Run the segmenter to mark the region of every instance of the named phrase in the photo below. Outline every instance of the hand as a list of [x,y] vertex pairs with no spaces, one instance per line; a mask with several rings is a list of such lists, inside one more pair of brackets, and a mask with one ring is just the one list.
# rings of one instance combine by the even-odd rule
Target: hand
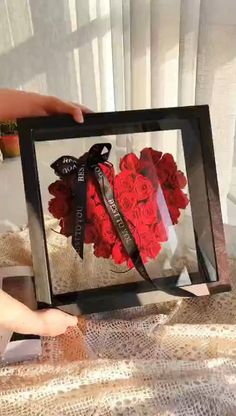
[[75,104],[70,102],[63,101],[55,97],[14,90],[0,89],[0,121],[8,121],[23,117],[46,116],[56,114],[69,114],[79,123],[83,122],[83,114],[87,113],[91,113],[91,110],[82,105]]
[[25,334],[33,334],[43,336],[56,336],[64,333],[68,327],[77,326],[77,317],[65,313],[57,309],[50,309],[37,311],[33,311],[25,305],[12,297],[0,289],[0,305],[1,309],[0,318],[0,330],[2,328],[14,332]]
[[58,309],[48,309],[44,310],[36,311],[34,313],[36,316],[37,322],[34,333],[41,336],[55,336],[60,335],[65,333],[68,327],[72,327],[77,325],[78,321],[76,316],[73,316],[65,313]]

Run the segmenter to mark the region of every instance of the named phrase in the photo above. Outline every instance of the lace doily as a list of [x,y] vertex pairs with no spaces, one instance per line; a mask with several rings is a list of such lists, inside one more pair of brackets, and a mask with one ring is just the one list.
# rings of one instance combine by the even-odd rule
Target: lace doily
[[[0,369],[0,379],[1,387],[0,400],[1,416],[18,415],[58,415],[100,415],[181,416],[196,415],[227,416],[236,414],[236,293],[234,287],[232,292],[211,297],[181,300],[144,307],[93,315],[79,318],[77,328],[68,331],[66,335],[52,339],[43,339],[43,357],[38,361]],[[10,234],[0,237],[0,265],[31,265],[31,258],[29,244],[27,238],[27,230],[17,234]],[[231,275],[235,275],[236,263],[231,261]],[[62,258],[57,266],[66,272]]]

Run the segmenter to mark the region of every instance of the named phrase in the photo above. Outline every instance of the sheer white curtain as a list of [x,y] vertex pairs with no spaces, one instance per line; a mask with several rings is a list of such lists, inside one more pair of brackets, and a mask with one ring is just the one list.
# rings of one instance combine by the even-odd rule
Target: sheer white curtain
[[[93,109],[99,111],[200,104],[210,104],[217,165],[224,220],[228,222],[228,212],[230,209],[230,222],[234,221],[234,201],[234,186],[231,187],[230,198],[226,198],[230,189],[233,162],[236,104],[236,0],[46,0],[0,0],[0,86],[19,88],[58,95],[64,98],[85,103]],[[167,136],[163,133],[158,138],[160,148],[165,149]],[[173,151],[179,152],[179,142],[173,131]]]

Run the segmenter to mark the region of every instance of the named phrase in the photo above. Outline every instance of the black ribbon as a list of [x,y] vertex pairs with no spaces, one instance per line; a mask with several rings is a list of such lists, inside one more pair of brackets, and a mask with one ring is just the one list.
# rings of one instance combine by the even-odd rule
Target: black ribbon
[[134,238],[119,208],[119,206],[115,198],[113,190],[108,179],[99,165],[107,163],[111,149],[111,144],[107,143],[101,143],[93,145],[80,159],[69,156],[63,156],[56,160],[51,166],[54,170],[56,175],[63,179],[73,174],[75,176],[74,197],[75,206],[74,213],[74,223],[72,239],[72,246],[83,260],[83,252],[86,217],[87,193],[87,179],[89,172],[96,179],[101,195],[112,222],[127,253],[139,274],[146,280],[157,288],[173,295],[186,296],[186,292],[182,289],[178,288],[168,288],[168,282],[163,279],[157,284],[152,281],[144,265],[138,248]]
[[87,152],[79,159],[69,156],[62,156],[51,165],[57,176],[63,179],[73,174],[75,177],[75,183],[73,191],[74,193],[74,201],[75,207],[73,215],[74,215],[72,241],[72,245],[81,258],[83,260],[83,252],[86,216],[87,194],[87,174],[97,167],[99,163],[105,163],[108,159],[111,148],[111,144],[96,144],[90,148],[89,152]]

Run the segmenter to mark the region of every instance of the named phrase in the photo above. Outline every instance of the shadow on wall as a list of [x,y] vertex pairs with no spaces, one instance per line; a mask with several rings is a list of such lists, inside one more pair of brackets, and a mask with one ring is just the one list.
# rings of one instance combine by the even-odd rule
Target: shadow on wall
[[[111,1],[111,9],[107,8],[108,14],[104,14],[99,1],[94,2],[95,8],[91,11],[90,2],[81,0],[71,2],[64,0],[51,1],[43,0],[25,2],[25,7],[22,8],[22,2],[11,2],[7,0],[2,7],[0,18],[2,52],[0,56],[0,87],[23,88],[29,89],[35,86],[35,90],[59,96],[76,101],[80,100],[95,109],[97,108],[96,86],[96,79],[99,68],[103,65],[104,53],[100,50],[99,57],[100,62],[94,61],[94,40],[98,40],[98,49],[101,49],[104,36],[110,31],[112,38],[116,30],[120,29],[120,19],[125,36],[129,30],[130,46],[130,62],[134,59],[138,59],[147,51],[135,43],[135,50],[131,50],[137,28],[144,32],[145,28],[141,25],[137,12],[138,6],[142,11],[140,0],[135,1],[140,4],[133,5],[131,1],[129,7],[126,11],[122,6],[122,2]],[[210,30],[208,36],[209,23],[213,28],[216,22],[208,22],[211,6],[209,0],[204,0],[198,18],[200,38],[200,67],[204,62],[207,42],[214,31]],[[214,81],[212,74],[216,68],[232,60],[235,56],[234,48],[224,47],[224,53],[214,53],[214,59],[209,63],[215,67],[210,69],[207,79],[207,95],[211,98],[212,85]],[[166,54],[176,46],[183,35],[181,32],[182,26],[186,37],[192,26],[184,27],[188,8],[187,3],[184,1],[180,11],[180,38],[165,39]],[[152,47],[152,34],[156,25],[160,19],[163,6],[157,7],[157,3],[162,3],[158,0],[150,6],[148,11],[151,16],[150,25],[151,23],[150,38],[145,42]],[[220,5],[214,12],[215,16],[219,15]],[[180,62],[182,49],[180,44]],[[226,44],[228,38],[226,33],[225,40]],[[220,37],[224,44],[224,36]],[[127,10],[129,23],[127,25]],[[118,72],[112,67],[113,72]]]
[[[89,14],[89,2],[77,1],[77,9],[70,11],[68,3],[62,0],[57,0],[56,4],[45,0],[29,1],[29,11],[25,10],[22,16],[22,3],[14,3],[14,13],[7,1],[4,6],[5,12],[0,14],[0,26],[6,26],[6,18],[8,18],[8,26],[5,35],[5,49],[11,49],[7,52],[3,52],[0,57],[0,87],[18,88],[22,86],[26,89],[31,89],[31,81],[38,77],[35,90],[42,92],[57,95],[77,102],[82,98],[78,96],[79,88],[78,84],[81,80],[81,91],[84,102],[93,108],[97,108],[95,81],[95,72],[93,62],[92,40],[97,38],[101,39],[110,28],[110,21],[108,16],[90,21]],[[19,31],[15,29],[15,23],[28,26],[28,38],[16,46],[19,41],[17,37]],[[71,12],[77,21],[77,29],[72,32]],[[77,68],[75,56],[79,49],[79,65]]]

